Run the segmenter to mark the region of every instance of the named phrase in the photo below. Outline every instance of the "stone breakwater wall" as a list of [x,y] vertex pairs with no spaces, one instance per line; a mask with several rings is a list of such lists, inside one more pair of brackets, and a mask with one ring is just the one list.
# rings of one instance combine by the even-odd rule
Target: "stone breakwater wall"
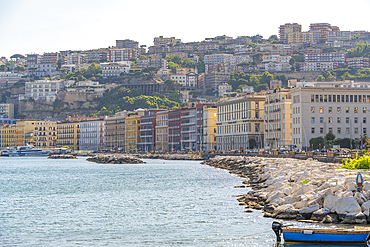
[[103,164],[134,164],[145,163],[137,157],[119,154],[111,155],[106,155],[100,154],[92,157],[87,158],[86,160],[92,162]]
[[48,156],[48,159],[77,159],[77,157],[73,155],[65,155],[56,154]]
[[364,178],[364,185],[362,193],[357,191],[355,182],[357,171],[344,169],[337,169],[340,164],[323,163],[311,159],[306,160],[252,157],[248,157],[245,165],[242,157],[230,157],[219,156],[202,162],[203,164],[226,170],[230,172],[246,179],[241,187],[249,186],[253,189],[246,194],[237,195],[239,203],[249,209],[244,212],[249,212],[253,209],[262,209],[264,213],[264,217],[270,217],[278,219],[286,219],[307,222],[337,223],[350,224],[368,224],[370,221],[369,215],[370,201],[370,182],[365,180],[370,180],[370,172],[360,170]]
[[204,160],[204,158],[200,156],[191,155],[185,154],[135,154],[135,156],[141,159],[155,159],[174,160]]

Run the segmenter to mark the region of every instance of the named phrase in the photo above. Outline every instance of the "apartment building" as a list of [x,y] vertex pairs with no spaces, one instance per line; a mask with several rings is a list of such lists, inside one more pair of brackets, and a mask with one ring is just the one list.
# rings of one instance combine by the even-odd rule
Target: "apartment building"
[[204,151],[217,150],[217,140],[216,136],[217,132],[217,124],[216,126],[217,118],[217,106],[213,105],[210,106],[208,105],[204,106],[203,107],[203,137],[202,150]]
[[80,123],[78,122],[60,122],[62,123],[57,123],[57,142],[56,147],[59,148],[67,146],[71,149],[74,150],[80,150],[79,146],[80,138]]
[[168,113],[168,135],[169,141],[168,146],[169,144],[169,150],[172,151],[181,150],[181,109],[173,109],[175,110],[170,110]]
[[311,82],[291,90],[292,106],[292,144],[301,149],[309,148],[309,140],[318,137],[323,137],[331,131],[337,138],[343,138],[358,139],[364,134],[368,134],[370,126],[369,118],[370,100],[370,85],[368,82],[364,83],[322,82]]
[[287,43],[287,35],[288,33],[297,32],[301,32],[302,30],[302,26],[300,24],[294,23],[287,23],[283,25],[280,25],[279,30],[279,38],[281,42]]
[[11,87],[17,82],[21,79],[24,74],[15,72],[11,72],[7,71],[8,72],[0,72],[0,88]]
[[7,147],[12,147],[16,146],[17,142],[16,143],[17,138],[16,133],[16,126],[14,125],[3,124],[1,125],[0,126],[0,149],[3,149]]
[[213,73],[206,74],[205,81],[205,88],[207,89],[211,89],[215,91],[219,90],[218,89],[218,86],[224,83],[227,83],[230,79],[230,74],[225,72],[211,72]]
[[102,68],[102,74],[103,78],[112,77],[120,77],[121,73],[129,73],[131,66],[132,62],[130,61],[123,61],[119,62],[114,62],[100,63],[100,64]]
[[244,150],[264,147],[263,141],[264,131],[264,126],[263,105],[265,101],[265,95],[246,95],[241,97],[229,98],[225,98],[217,103],[217,133],[216,137],[218,142],[217,148],[219,151],[234,150]]
[[105,60],[105,62],[108,58],[108,50],[93,50],[85,52],[86,57],[86,61],[89,62],[97,61],[101,61]]
[[339,68],[338,67],[338,63],[336,62],[302,62],[304,63],[300,63],[300,71],[323,71],[321,70],[328,71]]
[[346,62],[347,52],[339,52],[335,53],[312,53],[304,54],[305,60],[305,62],[335,62],[339,64],[345,64]]
[[66,57],[66,63],[67,65],[71,65],[73,64],[78,65],[87,63],[87,56],[86,54],[76,53],[68,53]]
[[218,86],[218,96],[221,97],[230,93],[231,91],[232,93],[232,86],[227,83],[223,83],[219,85]]
[[144,115],[140,117],[141,122],[140,131],[140,141],[138,144],[138,151],[142,151],[149,152],[155,151],[156,137],[156,129],[155,131],[156,123],[156,113],[163,110],[145,110]]
[[172,74],[170,77],[170,79],[175,81],[177,83],[181,84],[183,87],[188,88],[194,88],[198,86],[198,74],[194,73],[195,72],[190,72],[190,73],[183,75],[185,74]]
[[57,53],[44,53],[42,57],[41,62],[43,64],[54,64],[54,68],[55,66],[55,65],[58,61],[60,59],[60,55]]
[[193,107],[189,108],[182,108],[181,111],[181,117],[180,115],[181,123],[181,150],[187,150],[185,151],[194,150],[198,150],[197,141],[197,111],[196,107]]
[[347,66],[353,68],[359,69],[364,68],[369,68],[370,66],[370,60],[369,58],[361,57],[356,57],[354,58],[347,58]]
[[233,55],[235,56],[226,57],[225,62],[225,66],[235,66],[239,64],[239,63],[246,62],[252,62],[252,58],[248,55]]
[[[196,130],[197,138],[196,149],[197,151],[201,150],[205,142],[205,135],[204,120],[204,111],[206,107],[210,107],[214,106],[215,107],[213,103],[199,103],[201,104],[196,104],[196,124],[197,132]],[[215,108],[216,110],[218,109],[216,108]]]
[[37,64],[30,64],[27,70],[28,76],[30,77],[34,76],[43,77],[52,77],[56,75],[57,73],[57,69],[54,63],[41,63]]
[[173,44],[180,43],[181,43],[181,39],[177,39],[174,37],[167,38],[162,36],[158,36],[160,37],[155,37],[153,43],[154,41],[154,46],[166,46],[170,44],[175,45]]
[[80,122],[80,150],[100,151],[101,150],[105,148],[104,145],[104,120],[100,119],[99,120],[83,121]]
[[116,40],[116,48],[127,48],[134,49],[138,50],[139,46],[139,42],[133,40],[127,39],[123,40]]
[[14,118],[14,104],[10,103],[0,103],[0,115],[3,116],[7,116],[9,118]]
[[27,64],[37,64],[41,62],[42,58],[43,57],[38,54],[27,54],[26,56]]
[[108,149],[119,149],[123,151],[125,151],[125,119],[128,115],[131,112],[123,111],[122,112],[116,113],[114,116],[110,117],[105,117],[104,122],[105,131],[104,140],[105,147]]
[[46,149],[51,149],[56,148],[57,140],[57,123],[59,122],[53,121],[40,121],[42,122],[38,122],[33,132],[33,136],[34,146],[39,148]]
[[122,48],[118,49],[109,49],[109,60],[112,62],[129,61],[130,59],[135,58],[135,60],[138,56],[138,52],[137,49],[125,48]]
[[205,55],[204,58],[204,63],[207,64],[214,64],[225,63],[227,59],[233,57],[233,55],[231,54],[213,54],[211,55]]
[[163,110],[165,111],[160,111],[156,113],[156,123],[155,127],[156,137],[156,147],[155,147],[157,151],[165,151],[165,152],[169,151],[168,141],[168,130],[169,132],[168,125],[168,110]]
[[291,105],[291,97],[288,89],[278,89],[273,92],[266,95],[266,100],[264,104],[264,145],[265,149],[278,149],[279,147],[291,145],[292,138],[292,134]]
[[313,33],[309,32],[291,32],[286,35],[287,39],[286,43],[287,42],[289,44],[300,44],[309,43],[313,43],[314,39],[313,38]]
[[38,80],[34,81],[30,81],[25,83],[25,98],[27,99],[31,99],[49,102],[54,102],[57,97],[57,93],[62,90],[65,86],[65,82],[60,80]]
[[147,59],[145,60],[140,60],[136,61],[136,66],[139,67],[146,67],[151,66],[159,68],[167,68],[168,62],[166,59]]
[[17,143],[16,145],[18,146],[35,145],[34,136],[34,131],[36,127],[41,126],[44,122],[44,121],[24,120],[20,120],[22,121],[17,121],[16,126],[17,131],[16,136],[17,134]]
[[311,23],[309,29],[310,30],[309,32],[313,34],[313,41],[318,42],[327,42],[328,36],[328,32],[333,31],[339,31],[339,28],[334,26],[333,27],[328,23]]
[[128,152],[137,152],[138,150],[137,146],[140,141],[140,130],[141,124],[140,115],[128,115],[125,120],[125,151]]
[[328,31],[327,34],[327,42],[340,42],[347,41],[351,40],[351,32],[349,31]]

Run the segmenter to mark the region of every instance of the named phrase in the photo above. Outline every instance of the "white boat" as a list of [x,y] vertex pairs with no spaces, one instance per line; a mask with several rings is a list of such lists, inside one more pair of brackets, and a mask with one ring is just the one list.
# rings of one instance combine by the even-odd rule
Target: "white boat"
[[21,146],[17,147],[9,147],[5,149],[1,150],[2,156],[47,156],[50,152],[50,151],[38,149],[33,146]]

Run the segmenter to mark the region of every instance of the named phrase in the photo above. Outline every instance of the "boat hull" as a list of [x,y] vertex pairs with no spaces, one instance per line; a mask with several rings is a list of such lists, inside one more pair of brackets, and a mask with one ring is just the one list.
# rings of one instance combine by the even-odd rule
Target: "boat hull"
[[319,233],[307,234],[301,233],[287,232],[283,232],[283,237],[285,242],[307,242],[328,243],[365,243],[366,239],[369,234],[365,233],[359,234],[325,234]]

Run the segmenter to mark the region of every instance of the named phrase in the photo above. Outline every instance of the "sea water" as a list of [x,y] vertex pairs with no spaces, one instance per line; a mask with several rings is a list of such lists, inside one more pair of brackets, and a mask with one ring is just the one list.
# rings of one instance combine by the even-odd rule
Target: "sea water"
[[43,157],[0,157],[0,246],[271,246],[276,246],[275,236],[271,229],[272,218],[263,218],[263,212],[244,213],[245,208],[240,205],[235,196],[249,192],[249,188],[233,188],[242,184],[243,179],[230,174],[226,171],[203,165],[198,161],[178,161],[146,160],[146,164],[99,164],[88,162],[83,157],[76,160],[56,160]]

